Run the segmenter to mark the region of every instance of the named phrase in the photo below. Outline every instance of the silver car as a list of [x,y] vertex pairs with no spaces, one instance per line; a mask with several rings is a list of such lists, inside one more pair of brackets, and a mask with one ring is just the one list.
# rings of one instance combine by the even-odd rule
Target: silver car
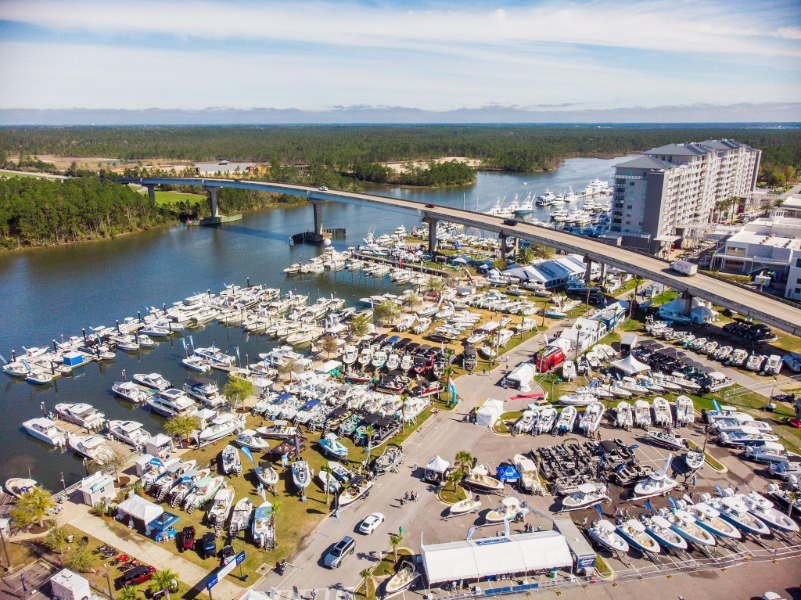
[[355,551],[355,541],[350,536],[345,536],[342,540],[335,545],[324,557],[324,565],[327,567],[332,569],[337,568],[341,565],[345,558]]

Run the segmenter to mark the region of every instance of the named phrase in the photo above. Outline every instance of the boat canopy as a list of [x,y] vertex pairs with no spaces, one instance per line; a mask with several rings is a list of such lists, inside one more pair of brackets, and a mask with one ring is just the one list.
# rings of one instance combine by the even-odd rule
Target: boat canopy
[[439,456],[437,456],[430,461],[426,467],[426,470],[438,473],[444,473],[450,466],[450,462],[444,459]]

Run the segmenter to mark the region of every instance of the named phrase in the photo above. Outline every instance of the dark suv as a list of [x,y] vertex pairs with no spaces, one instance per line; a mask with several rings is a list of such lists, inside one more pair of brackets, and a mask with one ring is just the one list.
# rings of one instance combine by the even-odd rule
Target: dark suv
[[150,579],[155,571],[155,567],[144,565],[139,565],[123,573],[116,581],[117,590],[129,585],[141,583]]
[[200,551],[199,553],[203,559],[216,556],[217,551],[216,546],[216,539],[214,533],[207,533],[202,536]]
[[342,540],[335,545],[324,557],[324,565],[327,567],[332,569],[337,568],[341,565],[345,558],[355,551],[355,541],[350,536],[345,536]]

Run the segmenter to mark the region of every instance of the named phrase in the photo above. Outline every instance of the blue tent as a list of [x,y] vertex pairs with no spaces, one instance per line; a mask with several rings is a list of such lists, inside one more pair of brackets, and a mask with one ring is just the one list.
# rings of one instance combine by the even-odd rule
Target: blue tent
[[506,465],[508,466],[497,466],[497,478],[502,481],[508,481],[515,482],[519,480],[519,474],[513,466]]

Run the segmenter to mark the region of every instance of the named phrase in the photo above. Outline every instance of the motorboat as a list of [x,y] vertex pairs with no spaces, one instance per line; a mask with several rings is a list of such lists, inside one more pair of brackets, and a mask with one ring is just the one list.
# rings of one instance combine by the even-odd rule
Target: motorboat
[[198,471],[193,470],[187,473],[179,480],[176,483],[169,492],[168,499],[170,506],[174,508],[180,504],[195,487],[202,480],[209,477],[210,473],[210,469],[206,468]]
[[18,499],[23,495],[29,493],[39,486],[37,481],[29,478],[10,478],[5,483],[5,488],[9,494]]
[[755,536],[770,535],[770,529],[760,518],[755,516],[749,512],[749,508],[741,498],[726,496],[728,497],[704,499],[708,504],[720,512],[721,517],[742,531]]
[[149,491],[155,497],[157,501],[162,501],[172,489],[174,486],[182,481],[185,475],[188,479],[198,472],[194,470],[196,464],[196,460],[191,460],[186,462],[178,461],[169,465],[161,475],[154,480],[151,485]]
[[413,587],[416,582],[420,579],[421,574],[411,562],[406,561],[400,568],[385,584],[385,591],[383,598],[389,598]]
[[26,361],[14,361],[2,365],[3,372],[12,377],[27,377],[31,370]]
[[598,397],[594,394],[590,393],[573,393],[575,394],[570,394],[559,396],[559,404],[571,406],[588,406],[598,401]]
[[721,518],[719,511],[704,502],[700,502],[695,504],[687,503],[682,500],[678,504],[682,509],[687,511],[694,518],[697,525],[705,529],[711,533],[719,537],[729,539],[739,539],[742,537],[738,529],[727,521]]
[[105,420],[105,415],[86,403],[59,403],[54,406],[54,411],[65,421],[76,424],[88,430],[96,430],[103,427]]
[[[768,422],[753,420],[754,421],[741,422],[736,419],[724,419],[716,419],[710,429],[715,433],[719,434],[724,432],[741,431],[744,426],[758,430],[761,433],[773,433],[773,426]],[[767,443],[776,443],[774,442],[764,442]]]
[[216,365],[228,367],[235,366],[235,357],[226,354],[212,345],[211,347],[203,348],[196,348],[194,351],[194,355],[203,359],[213,366]]
[[291,469],[293,482],[298,489],[302,491],[310,484],[311,478],[308,462],[302,460],[296,460],[292,465]]
[[476,499],[471,496],[450,506],[448,516],[458,516],[478,511],[481,507],[481,503],[480,500]]
[[253,430],[249,429],[245,429],[239,433],[236,442],[241,447],[246,447],[255,450],[263,451],[269,449],[269,444]]
[[513,456],[513,463],[520,477],[520,485],[522,489],[528,492],[534,492],[539,493],[543,490],[539,478],[537,464],[532,460],[520,454]]
[[328,433],[321,439],[319,443],[325,454],[337,458],[347,458],[348,454],[348,449],[345,445],[338,441],[337,436],[333,433]]
[[603,404],[599,402],[593,402],[586,408],[579,422],[578,428],[583,431],[585,435],[592,436],[597,430],[600,425],[605,409]]
[[767,442],[761,445],[751,446],[747,446],[742,456],[757,462],[773,465],[781,463],[790,463],[801,464],[801,457],[797,454],[788,452],[783,445],[777,442]]
[[645,527],[646,532],[652,536],[662,547],[683,551],[687,550],[688,546],[687,541],[672,528],[672,523],[660,515],[655,515],[651,516],[641,515],[640,519]]
[[338,494],[341,489],[341,485],[334,476],[333,474],[325,471],[320,471],[317,476],[321,484],[322,489],[327,493],[333,493]]
[[241,475],[242,471],[241,460],[239,452],[235,446],[228,444],[221,453],[222,473],[226,475]]
[[613,552],[621,552],[626,553],[629,549],[629,545],[627,541],[617,533],[615,525],[604,518],[593,523],[593,526],[588,529],[589,536],[600,545]]
[[530,410],[523,411],[521,418],[514,424],[514,434],[523,433],[528,433],[531,431],[538,419],[538,411]]
[[179,465],[182,461],[178,458],[171,458],[164,461],[149,463],[146,470],[140,479],[144,491],[148,491],[155,481],[167,472],[167,469],[175,465]]
[[776,484],[769,484],[766,494],[768,496],[787,510],[789,514],[793,512],[801,516],[801,499],[792,491],[779,488]]
[[133,382],[123,381],[125,382],[115,382],[112,387],[112,390],[115,395],[129,401],[136,403],[145,403],[150,394],[140,388]]
[[278,473],[270,463],[266,461],[261,461],[255,471],[256,475],[258,479],[263,485],[267,487],[275,485],[278,481]]
[[703,466],[705,460],[705,456],[703,452],[699,451],[689,451],[684,454],[683,458],[686,465],[691,471],[695,471],[699,469]]
[[101,465],[105,464],[114,454],[114,450],[107,446],[105,438],[96,435],[86,436],[70,435],[68,438],[68,444],[77,453]]
[[330,471],[338,480],[342,482],[346,482],[350,481],[355,478],[355,474],[351,471],[346,468],[341,464],[337,462],[333,461],[329,461],[328,466]]
[[195,510],[205,504],[214,496],[224,483],[224,477],[220,476],[213,478],[208,476],[198,481],[193,489],[189,492],[184,500],[183,506],[189,515]]
[[351,365],[356,362],[356,361],[359,356],[358,347],[351,345],[347,345],[342,358],[342,362],[346,365]]
[[207,444],[233,434],[237,434],[245,429],[246,425],[245,415],[237,416],[232,413],[224,413],[213,418],[208,426],[199,432],[198,438],[199,444]]
[[207,514],[207,522],[213,528],[218,529],[222,529],[232,509],[235,493],[234,487],[230,486],[218,490],[214,496],[213,503]]
[[145,442],[151,438],[151,434],[144,430],[142,423],[131,421],[113,420],[108,422],[108,429],[110,434],[117,439],[136,448],[144,447]]
[[745,364],[749,357],[748,351],[744,349],[739,348],[732,351],[730,358],[723,364],[732,365],[737,367],[741,367]]
[[251,533],[254,543],[259,547],[267,549],[274,547],[275,543],[275,539],[273,521],[273,511],[271,503],[266,501],[255,509],[251,526]]
[[135,382],[148,388],[154,389],[160,392],[168,389],[172,387],[171,383],[159,374],[155,373],[149,374],[134,374],[133,379]]
[[760,445],[766,442],[778,442],[779,439],[777,435],[770,433],[765,433],[761,432],[755,427],[748,425],[744,425],[738,430],[730,431],[721,433],[719,437],[721,443],[731,446],[739,446]]
[[562,365],[562,376],[565,381],[572,381],[576,379],[576,370],[574,362],[571,360],[566,360]]
[[397,370],[400,364],[401,357],[397,354],[393,352],[388,355],[386,363],[386,366],[389,372]]
[[513,497],[507,497],[502,500],[502,506],[497,509],[491,510],[486,514],[485,519],[488,523],[494,523],[512,520],[519,515],[524,515],[529,512],[527,508],[523,507],[518,499],[512,496]]
[[581,483],[576,491],[562,498],[560,512],[563,512],[586,509],[609,500],[605,486],[599,484],[585,483]]
[[185,358],[181,361],[184,366],[189,369],[196,372],[205,373],[211,371],[211,366],[206,360],[201,357],[193,355]]
[[619,402],[616,408],[616,427],[627,429],[633,426],[633,410],[631,404],[630,404],[624,400]]
[[147,403],[151,410],[156,413],[166,417],[172,417],[176,415],[193,415],[196,411],[196,403],[192,401],[184,391],[176,389],[168,389],[148,398]]
[[235,504],[231,517],[229,527],[229,537],[235,537],[238,532],[246,530],[250,521],[251,516],[253,509],[253,502],[248,498],[242,498]]
[[676,400],[676,427],[693,425],[695,417],[692,399],[684,395],[680,395]]
[[342,507],[352,503],[366,495],[372,487],[373,483],[362,477],[357,476],[352,479],[351,485],[340,494],[339,499],[339,506]]
[[677,481],[669,477],[666,473],[667,469],[663,471],[654,471],[649,474],[648,479],[635,485],[634,490],[634,499],[641,499],[665,494],[679,485]]
[[464,480],[464,484],[473,488],[489,492],[493,492],[502,491],[504,488],[504,483],[501,481],[490,476],[487,468],[480,465],[471,470],[470,475]]
[[227,402],[227,399],[221,395],[217,385],[212,379],[202,378],[197,380],[193,379],[187,379],[184,383],[184,391],[192,398],[213,409],[216,409]]
[[683,438],[674,434],[673,430],[666,432],[653,430],[649,430],[646,435],[648,441],[655,445],[663,447],[672,450],[683,450],[687,445],[687,441]]
[[371,362],[372,366],[377,370],[382,368],[385,364],[387,360],[387,353],[382,350],[379,350],[373,354]]
[[57,426],[50,418],[40,417],[25,421],[22,425],[25,430],[32,436],[40,440],[55,446],[60,447],[67,445],[67,432],[63,429]]
[[555,408],[548,407],[540,411],[539,419],[535,425],[534,428],[537,434],[548,433],[553,429],[559,415]]
[[557,433],[563,434],[572,432],[578,414],[576,408],[573,406],[566,406],[560,414],[555,428]]
[[709,531],[699,526],[693,516],[685,510],[676,510],[672,515],[665,509],[660,509],[664,514],[660,515],[670,522],[671,529],[688,541],[696,545],[703,547],[716,545],[716,539]]
[[673,421],[671,408],[669,403],[663,397],[658,397],[653,400],[654,419],[654,423],[656,426],[668,428],[673,427]]
[[756,354],[752,354],[748,359],[746,363],[746,369],[752,371],[761,371],[763,364],[767,361],[767,356]]
[[655,554],[659,554],[661,550],[660,546],[656,539],[646,531],[646,527],[640,522],[633,519],[629,519],[616,527],[617,533],[627,542],[632,546],[643,552],[649,552]]
[[799,527],[797,523],[784,513],[774,508],[774,504],[762,495],[755,491],[752,491],[747,494],[743,495],[741,499],[748,509],[749,513],[756,517],[766,524],[769,528],[786,533],[795,533],[799,532]]

